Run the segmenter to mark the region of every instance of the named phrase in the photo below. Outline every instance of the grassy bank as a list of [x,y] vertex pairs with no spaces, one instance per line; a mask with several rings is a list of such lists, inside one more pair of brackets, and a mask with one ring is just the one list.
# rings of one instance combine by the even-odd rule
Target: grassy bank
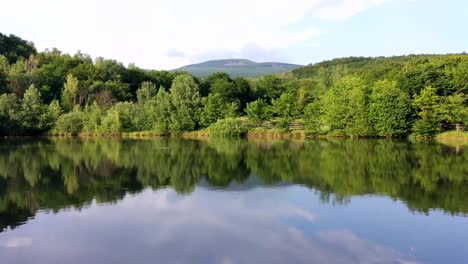
[[458,131],[460,132],[454,131],[448,131],[437,135],[436,139],[439,140],[453,140],[464,141],[468,141],[468,131]]
[[[252,128],[247,130],[247,132],[244,137],[250,139],[262,139],[285,138],[297,139],[312,138],[347,138],[330,135],[311,136],[306,134],[304,130],[291,130],[280,128]],[[58,137],[111,137],[134,138],[170,137],[170,135],[152,131],[142,131],[138,132],[107,133],[81,133],[77,134],[63,133],[51,133],[45,134],[45,136]],[[448,131],[443,133],[438,134],[435,138],[438,141],[466,141],[468,144],[468,131]],[[189,138],[206,138],[210,137],[210,133],[209,129],[203,129],[199,130],[182,132],[176,135],[172,135],[174,137]]]
[[276,128],[269,129],[261,128],[255,128],[248,130],[248,131],[246,135],[247,138],[260,138],[258,139],[265,138],[294,138],[296,139],[301,138],[305,138],[305,135],[304,130],[297,130],[291,131],[286,129]]

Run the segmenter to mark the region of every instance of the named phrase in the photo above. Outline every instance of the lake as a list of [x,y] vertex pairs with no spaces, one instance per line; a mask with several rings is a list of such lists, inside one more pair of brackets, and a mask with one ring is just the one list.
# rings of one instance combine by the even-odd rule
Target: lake
[[428,263],[468,263],[468,150],[462,146],[452,146],[431,142],[412,143],[405,141],[371,140],[262,140],[203,140],[161,139],[140,140],[98,139],[28,139],[0,141],[0,263],[16,264],[31,263],[113,263]]

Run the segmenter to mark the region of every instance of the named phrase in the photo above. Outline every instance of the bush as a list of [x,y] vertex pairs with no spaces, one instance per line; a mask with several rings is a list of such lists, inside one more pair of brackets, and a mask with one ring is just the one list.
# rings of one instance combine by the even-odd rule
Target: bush
[[81,132],[83,128],[84,118],[83,112],[79,111],[73,111],[68,113],[67,113],[60,116],[57,121],[55,127],[53,131],[56,133],[77,134]]
[[121,132],[121,124],[119,114],[117,111],[110,109],[112,110],[108,110],[106,116],[103,117],[101,125],[101,132],[109,134],[117,134]]
[[227,118],[219,120],[213,124],[209,128],[209,135],[212,137],[241,137],[245,136],[248,130],[249,124],[245,121],[241,119],[235,118]]

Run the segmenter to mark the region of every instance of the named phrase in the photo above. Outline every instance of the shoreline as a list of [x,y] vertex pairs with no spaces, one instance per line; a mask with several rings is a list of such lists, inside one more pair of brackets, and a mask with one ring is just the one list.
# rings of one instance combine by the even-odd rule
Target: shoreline
[[[11,138],[114,138],[129,139],[152,138],[168,138],[203,139],[210,138],[209,130],[205,129],[193,131],[182,132],[176,135],[167,134],[149,131],[112,133],[84,133],[76,134],[54,133],[50,133],[39,135],[24,135],[2,136],[0,138],[6,139]],[[366,139],[402,140],[409,139],[411,137],[401,138],[369,137],[354,137],[330,135],[307,135],[304,130],[295,130],[291,131],[278,129],[254,129],[249,131],[239,139],[293,139],[297,140],[314,139]],[[468,132],[463,132],[450,131],[441,133],[433,138],[415,138],[419,141],[436,141],[441,143],[448,142],[459,142],[468,143]]]

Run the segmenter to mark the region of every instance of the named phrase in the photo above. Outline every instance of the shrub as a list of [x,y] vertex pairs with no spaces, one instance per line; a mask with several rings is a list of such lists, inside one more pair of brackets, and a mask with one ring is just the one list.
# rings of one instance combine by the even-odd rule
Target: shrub
[[236,118],[226,118],[219,120],[213,124],[209,128],[209,135],[212,137],[241,137],[245,136],[248,130],[249,125],[246,121]]
[[81,132],[83,128],[84,118],[83,112],[79,111],[73,111],[68,113],[67,113],[60,116],[57,121],[55,127],[53,131],[56,133],[77,134]]

